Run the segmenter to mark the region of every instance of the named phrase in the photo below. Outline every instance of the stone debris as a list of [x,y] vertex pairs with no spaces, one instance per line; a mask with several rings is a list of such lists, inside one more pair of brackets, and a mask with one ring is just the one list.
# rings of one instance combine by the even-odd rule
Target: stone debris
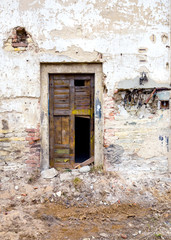
[[19,188],[18,186],[15,186],[15,187],[16,192]]
[[56,177],[58,173],[57,170],[54,168],[50,168],[52,169],[43,170],[41,173],[42,178],[47,179],[51,179],[55,177],[55,175]]
[[86,173],[90,171],[90,166],[84,166],[80,168],[79,171],[81,173]]
[[121,234],[121,238],[126,239],[127,239],[127,235],[125,234]]
[[68,181],[72,179],[72,176],[70,172],[63,172],[65,173],[61,173],[60,176],[60,181],[64,182],[62,181]]
[[[149,179],[144,174],[144,178],[136,178],[136,185],[134,180],[130,176],[122,177],[114,173],[91,170],[89,166],[78,169],[74,169],[69,171],[58,171],[54,168],[42,171],[41,176],[37,173],[29,175],[26,171],[22,173],[23,169],[19,169],[15,172],[10,173],[9,169],[5,171],[1,171],[1,190],[8,189],[8,192],[15,190],[15,196],[19,199],[21,195],[26,194],[25,199],[32,202],[32,198],[41,203],[45,202],[49,199],[53,199],[54,203],[60,200],[64,202],[69,198],[71,202],[80,201],[78,202],[88,204],[89,202],[104,205],[108,205],[116,203],[118,204],[122,204],[133,200],[135,205],[137,203],[151,205],[156,202],[155,190],[156,188],[160,196],[169,191],[171,183],[167,180],[167,176],[161,176],[157,175],[156,177]],[[22,179],[23,179],[30,184],[24,183]],[[14,185],[8,184],[12,181]],[[9,192],[8,196],[12,196]]]
[[108,238],[109,236],[109,235],[105,233],[101,233],[99,234],[101,237]]
[[59,197],[61,197],[62,192],[60,191],[55,194]]
[[[160,229],[158,234],[169,236],[169,220],[170,183],[167,179],[168,176],[159,176],[149,179],[146,177],[132,180],[128,175],[125,179],[114,173],[93,170],[92,168],[90,172],[82,173],[78,170],[62,170],[58,171],[53,169],[45,170],[46,174],[49,174],[49,170],[53,171],[52,178],[45,178],[37,172],[33,173],[29,173],[19,168],[16,172],[8,170],[0,170],[0,181],[1,185],[0,192],[0,239],[28,239],[43,240],[56,238],[44,238],[43,233],[47,234],[53,224],[53,229],[59,228],[63,226],[70,231],[62,233],[65,234],[59,239],[65,239],[67,233],[67,239],[76,240],[86,240],[91,239],[101,240],[142,238],[145,233],[145,227],[148,226],[148,222],[156,228],[156,222],[149,220],[154,219],[162,224],[162,228],[158,228],[152,232],[149,239],[153,239],[156,230]],[[85,227],[85,231],[79,232],[77,238],[70,238],[73,227],[80,224]],[[35,214],[40,208],[44,209],[42,216],[35,218]],[[143,211],[153,207],[153,211],[147,214]],[[163,208],[157,207],[158,202],[163,202]],[[55,215],[55,208],[57,208],[60,215]],[[164,213],[160,221],[159,215]],[[121,224],[126,227],[120,229]],[[94,230],[91,232],[88,230],[89,228]],[[16,236],[13,236],[14,232]]]

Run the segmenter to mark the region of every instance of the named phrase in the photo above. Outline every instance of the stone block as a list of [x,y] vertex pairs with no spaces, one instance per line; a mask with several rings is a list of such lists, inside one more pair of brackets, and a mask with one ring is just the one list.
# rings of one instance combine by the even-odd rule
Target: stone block
[[41,177],[46,179],[50,179],[55,177],[55,175],[56,177],[58,173],[57,170],[54,168],[50,168],[52,169],[43,170],[41,173]]
[[89,166],[86,166],[82,167],[79,169],[80,173],[86,173],[90,171],[90,167]]

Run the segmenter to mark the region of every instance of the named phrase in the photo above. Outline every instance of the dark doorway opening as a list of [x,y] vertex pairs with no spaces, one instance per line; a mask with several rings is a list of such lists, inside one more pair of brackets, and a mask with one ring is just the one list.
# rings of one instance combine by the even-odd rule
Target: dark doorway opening
[[90,117],[88,116],[76,116],[75,119],[75,161],[76,163],[80,163],[90,158]]
[[85,86],[85,81],[83,80],[75,80],[74,82],[75,86]]

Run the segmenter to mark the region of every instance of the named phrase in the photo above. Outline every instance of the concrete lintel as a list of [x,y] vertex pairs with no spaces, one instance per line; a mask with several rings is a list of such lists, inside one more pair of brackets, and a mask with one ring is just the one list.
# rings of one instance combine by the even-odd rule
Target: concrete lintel
[[116,86],[117,89],[138,89],[142,88],[140,89],[156,88],[169,88],[170,90],[170,84],[166,83],[160,83],[156,82],[151,79],[148,79],[148,82],[143,83],[145,84],[140,85],[140,76],[133,79],[128,79],[118,82],[118,84]]

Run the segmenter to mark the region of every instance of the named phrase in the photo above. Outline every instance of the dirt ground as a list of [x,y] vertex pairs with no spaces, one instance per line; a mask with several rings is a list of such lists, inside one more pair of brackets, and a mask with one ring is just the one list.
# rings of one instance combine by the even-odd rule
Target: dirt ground
[[[8,171],[0,170],[0,240],[62,240],[66,239],[71,240],[81,240],[104,239],[109,240],[130,239],[145,240],[162,239],[171,240],[171,197],[170,184],[166,181],[156,179],[146,184],[142,181],[132,182],[121,179],[114,175],[101,173],[91,173],[81,174],[77,172],[69,173],[68,172],[60,173],[52,179],[42,179],[38,173],[31,174],[27,173],[22,170],[15,171]],[[112,185],[118,181],[117,185]],[[107,188],[107,192],[103,191]]]
[[58,239],[66,239],[77,240],[86,238],[91,239],[169,239],[169,216],[168,209],[166,210],[164,206],[158,210],[159,205],[156,209],[148,208],[144,208],[138,205],[126,204],[115,204],[111,206],[95,206],[81,207],[77,206],[68,208],[67,206],[51,205],[46,205],[42,208],[41,208],[36,212],[35,216],[42,220],[46,221],[46,227],[48,231],[47,235],[42,238],[51,240]]

